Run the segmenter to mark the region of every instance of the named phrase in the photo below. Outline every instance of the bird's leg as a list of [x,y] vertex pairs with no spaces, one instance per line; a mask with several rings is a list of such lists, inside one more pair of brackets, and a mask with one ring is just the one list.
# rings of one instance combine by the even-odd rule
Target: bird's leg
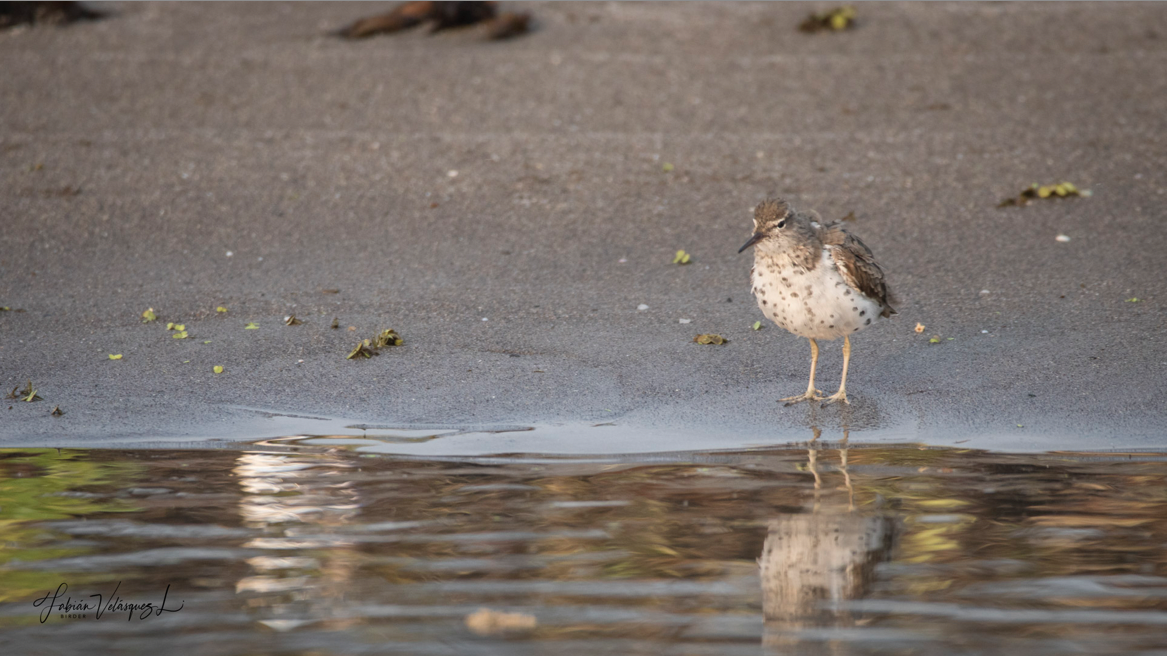
[[785,401],[787,406],[804,401],[813,401],[822,400],[822,397],[814,385],[814,380],[819,350],[817,343],[814,339],[809,339],[812,355],[812,360],[808,388],[805,394],[781,399],[779,401]]
[[844,359],[842,371],[842,378],[839,390],[834,394],[826,398],[824,405],[838,401],[842,402],[849,405],[849,401],[847,397],[845,387],[851,350],[849,337],[845,336],[844,340],[843,351]]

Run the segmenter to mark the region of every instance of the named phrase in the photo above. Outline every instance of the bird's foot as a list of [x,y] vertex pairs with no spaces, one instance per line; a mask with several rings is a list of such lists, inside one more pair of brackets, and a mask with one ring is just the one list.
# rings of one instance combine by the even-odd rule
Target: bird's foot
[[821,407],[824,407],[829,404],[837,402],[841,402],[846,405],[850,405],[845,388],[843,388],[834,394],[822,400],[824,401]]
[[824,399],[819,390],[811,388],[805,394],[779,399],[779,402],[784,402],[784,408],[804,401],[819,401]]

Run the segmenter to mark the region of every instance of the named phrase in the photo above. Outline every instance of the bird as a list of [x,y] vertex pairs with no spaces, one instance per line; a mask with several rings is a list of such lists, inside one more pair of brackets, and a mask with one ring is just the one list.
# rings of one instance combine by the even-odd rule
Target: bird
[[[882,270],[869,248],[840,222],[824,224],[815,211],[797,211],[783,198],[768,198],[754,209],[754,230],[749,240],[738,250],[739,255],[753,245],[755,260],[751,273],[752,291],[764,315],[780,327],[810,341],[812,359],[806,394],[780,399],[790,405],[805,401],[841,402],[848,405],[846,382],[851,351],[850,336],[870,326],[877,320],[897,313]],[[844,338],[842,379],[838,391],[824,398],[815,387],[815,373],[819,352],[817,340],[834,340]]]

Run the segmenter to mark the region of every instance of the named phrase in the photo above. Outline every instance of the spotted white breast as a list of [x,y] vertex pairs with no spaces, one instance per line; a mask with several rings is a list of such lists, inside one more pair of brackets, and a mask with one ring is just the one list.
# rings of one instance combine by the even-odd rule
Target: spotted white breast
[[779,326],[796,335],[813,339],[832,340],[857,332],[870,325],[879,317],[882,310],[881,305],[847,285],[830,254],[830,247],[824,247],[817,265],[810,270],[796,264],[789,257],[775,256],[760,251],[756,253],[752,277],[753,292],[763,313]]

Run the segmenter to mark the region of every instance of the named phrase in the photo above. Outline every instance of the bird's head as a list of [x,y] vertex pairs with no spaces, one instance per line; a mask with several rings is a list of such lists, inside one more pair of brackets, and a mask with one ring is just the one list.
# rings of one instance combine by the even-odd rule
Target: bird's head
[[755,208],[753,217],[754,231],[750,239],[739,249],[739,253],[762,241],[782,248],[785,244],[804,238],[804,233],[813,232],[808,218],[795,213],[792,207],[783,199],[766,199]]

